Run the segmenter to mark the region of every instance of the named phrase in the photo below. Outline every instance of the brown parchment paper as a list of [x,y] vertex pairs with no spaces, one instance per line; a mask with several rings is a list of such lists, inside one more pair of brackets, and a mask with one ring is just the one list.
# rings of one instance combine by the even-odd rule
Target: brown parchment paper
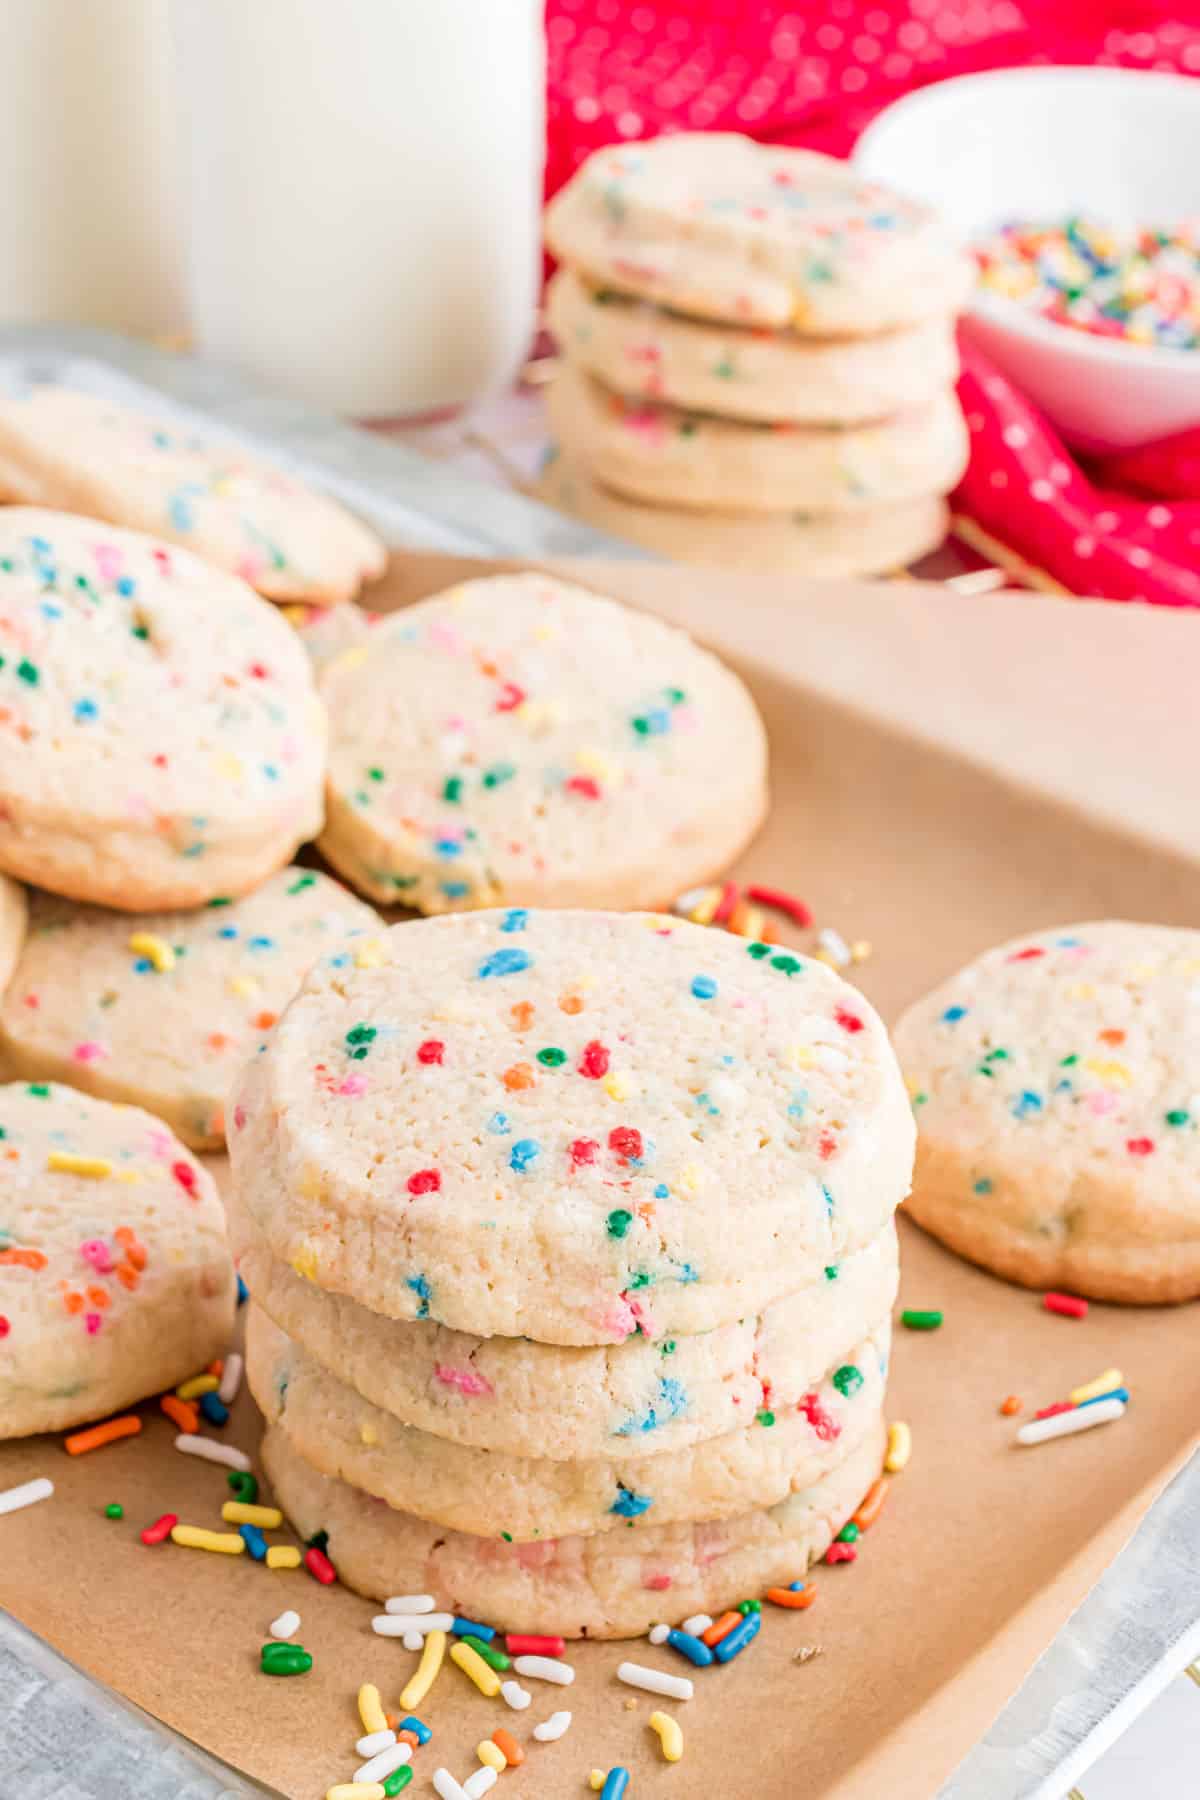
[[[416,1796],[442,1762],[462,1781],[475,1765],[474,1743],[503,1723],[527,1744],[527,1761],[495,1790],[525,1800],[586,1795],[588,1770],[625,1764],[634,1796],[725,1794],[733,1800],[927,1800],[980,1733],[1198,1440],[1200,1311],[1093,1308],[1082,1324],[1045,1315],[1036,1297],[971,1269],[906,1224],[901,1304],[945,1310],[939,1334],[897,1333],[888,1413],[911,1421],[915,1452],[853,1566],[817,1570],[818,1602],[807,1614],[769,1613],[756,1644],[725,1670],[699,1671],[694,1701],[668,1704],[686,1732],[684,1762],[666,1766],[646,1722],[658,1702],[619,1686],[612,1673],[625,1655],[675,1669],[676,1658],[645,1644],[569,1648],[579,1676],[569,1692],[533,1683],[534,1705],[520,1716],[482,1698],[450,1664],[422,1709],[436,1736],[417,1756]],[[1051,923],[1113,915],[1193,925],[1200,919],[1200,820],[1193,693],[1200,619],[1012,593],[969,601],[934,587],[773,581],[638,565],[585,565],[578,577],[684,623],[742,668],[767,716],[773,759],[774,810],[739,872],[803,892],[822,921],[875,945],[856,977],[887,1016],[990,941]],[[353,1773],[357,1684],[372,1679],[393,1708],[415,1658],[368,1628],[373,1606],[346,1591],[235,1559],[140,1545],[138,1529],[164,1510],[213,1526],[227,1492],[223,1470],[175,1454],[168,1423],[147,1406],[143,1435],[75,1461],[50,1437],[0,1447],[0,1488],[45,1473],[57,1483],[53,1501],[0,1520],[0,1602],[78,1665],[267,1787],[306,1800]],[[1114,1363],[1124,1370],[1134,1401],[1119,1425],[1037,1450],[1016,1450],[998,1402],[1017,1392],[1031,1411]],[[271,1680],[256,1668],[267,1622],[292,1605],[316,1667],[301,1679]],[[399,560],[370,601],[395,605],[484,566],[416,555]],[[567,1706],[575,1722],[558,1744],[532,1742],[532,1724]],[[253,1452],[258,1421],[243,1395],[227,1435]],[[126,1507],[119,1525],[102,1516],[109,1500]],[[798,1665],[800,1646],[820,1645],[820,1657]]]

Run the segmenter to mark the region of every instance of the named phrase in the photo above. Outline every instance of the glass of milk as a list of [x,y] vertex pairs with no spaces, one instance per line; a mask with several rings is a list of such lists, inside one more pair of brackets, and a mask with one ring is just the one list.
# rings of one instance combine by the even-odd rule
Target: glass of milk
[[532,339],[540,269],[540,214],[544,135],[544,58],[540,0],[173,0],[177,84],[182,111],[187,299],[196,348],[332,410],[375,419],[405,416],[468,403],[513,378]]

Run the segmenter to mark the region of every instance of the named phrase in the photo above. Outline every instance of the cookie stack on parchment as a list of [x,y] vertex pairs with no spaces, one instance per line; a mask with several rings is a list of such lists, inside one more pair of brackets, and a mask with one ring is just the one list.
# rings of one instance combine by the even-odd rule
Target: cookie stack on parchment
[[546,240],[563,265],[549,287],[548,320],[564,360],[547,394],[555,446],[541,481],[542,498],[603,528],[678,559],[829,575],[881,572],[901,566],[938,545],[947,525],[944,499],[966,468],[967,433],[955,395],[955,316],[971,287],[972,268],[930,211],[857,176],[848,165],[816,153],[761,145],[735,134],[682,134],[594,153],[547,209]]
[[913,1147],[912,1113],[882,1025],[860,996],[823,964],[658,915],[507,909],[394,927],[368,966],[318,965],[243,1078],[232,1110],[233,1230],[253,1302],[247,1340],[248,1378],[270,1424],[263,1455],[281,1504],[305,1535],[323,1531],[343,1580],[375,1597],[432,1589],[464,1615],[562,1635],[620,1635],[804,1576],[880,1472],[883,1393],[897,1258],[892,1213],[908,1189]]

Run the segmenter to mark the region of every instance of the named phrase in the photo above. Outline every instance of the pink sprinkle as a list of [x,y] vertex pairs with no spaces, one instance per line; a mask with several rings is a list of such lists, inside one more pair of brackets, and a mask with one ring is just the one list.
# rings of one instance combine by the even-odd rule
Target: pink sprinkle
[[456,1368],[440,1364],[435,1366],[435,1375],[439,1381],[469,1397],[481,1396],[492,1397],[495,1393],[491,1383],[477,1371],[471,1368]]
[[643,1580],[643,1587],[652,1591],[667,1591],[673,1584],[673,1580],[670,1575],[663,1573],[646,1576]]
[[602,1310],[596,1320],[597,1326],[602,1330],[620,1340],[632,1335],[637,1329],[638,1322],[635,1312],[626,1297],[622,1296],[612,1302]]
[[100,1274],[107,1274],[113,1269],[114,1263],[108,1245],[102,1239],[91,1239],[83,1242],[80,1246],[80,1253],[83,1259]]
[[626,1302],[635,1322],[635,1326],[639,1326],[646,1337],[651,1339],[655,1338],[658,1334],[648,1307],[644,1303],[625,1294],[622,1297]]
[[89,1336],[94,1336],[100,1331],[102,1323],[102,1315],[93,1311],[85,1314],[84,1320],[86,1329]]
[[427,635],[431,644],[454,655],[466,654],[467,646],[462,635],[456,628],[440,621],[434,621],[427,627]]
[[1118,1101],[1117,1096],[1109,1091],[1097,1090],[1088,1094],[1086,1098],[1086,1105],[1091,1114],[1101,1116],[1112,1112],[1117,1109]]
[[353,1073],[346,1076],[339,1085],[337,1092],[343,1096],[358,1097],[366,1093],[369,1084],[366,1075],[359,1073]]
[[261,560],[252,554],[248,553],[239,558],[236,568],[236,573],[252,586],[257,576],[261,573],[263,566]]
[[234,1108],[233,1121],[235,1130],[240,1131],[244,1128],[246,1121],[246,1115],[244,1107],[239,1104]]
[[87,1064],[102,1059],[107,1056],[108,1052],[105,1046],[95,1041],[82,1041],[72,1049],[72,1060],[81,1064]]
[[93,547],[98,572],[102,580],[114,580],[119,577],[123,562],[123,554],[120,548],[111,544],[99,544]]

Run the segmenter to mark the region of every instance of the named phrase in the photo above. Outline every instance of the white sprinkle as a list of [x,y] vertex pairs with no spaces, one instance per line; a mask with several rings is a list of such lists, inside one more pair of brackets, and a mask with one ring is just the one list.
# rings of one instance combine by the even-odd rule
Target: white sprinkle
[[650,1692],[681,1700],[690,1700],[694,1693],[694,1685],[691,1679],[673,1675],[630,1662],[622,1662],[617,1671],[618,1679],[626,1684]]
[[53,1482],[49,1478],[41,1477],[11,1488],[0,1493],[0,1515],[17,1511],[52,1496],[54,1492]]
[[353,1776],[354,1783],[382,1782],[397,1769],[411,1759],[412,1749],[408,1743],[395,1742],[360,1766]]
[[1035,1445],[1057,1437],[1071,1435],[1118,1420],[1126,1412],[1126,1404],[1117,1398],[1081,1406],[1069,1412],[1060,1413],[1044,1419],[1031,1421],[1017,1431],[1016,1442],[1023,1445]]
[[834,928],[826,926],[821,928],[816,935],[818,943],[838,966],[846,966],[853,960],[851,949],[842,935]]
[[242,1355],[235,1351],[229,1351],[225,1357],[223,1371],[217,1392],[219,1400],[227,1406],[232,1405],[238,1394],[242,1379],[244,1363]]
[[513,1659],[512,1667],[518,1675],[544,1680],[562,1686],[571,1685],[576,1677],[572,1666],[558,1659],[533,1655],[521,1655]]
[[427,1594],[392,1596],[385,1600],[385,1611],[389,1614],[425,1614],[433,1612],[435,1608],[434,1598]]
[[425,1638],[421,1632],[413,1630],[405,1633],[402,1640],[404,1649],[418,1653],[424,1649]]
[[470,1776],[463,1785],[463,1791],[469,1800],[478,1800],[494,1786],[498,1778],[496,1769],[488,1765],[483,1765]]
[[230,1445],[219,1443],[212,1439],[187,1433],[176,1435],[174,1442],[176,1450],[240,1471],[249,1472],[251,1468],[251,1461],[244,1453]]
[[434,1771],[432,1779],[434,1788],[442,1800],[469,1800],[464,1790],[446,1768],[440,1767]]
[[686,1635],[699,1636],[710,1627],[714,1620],[708,1615],[699,1613],[685,1620],[680,1628]]
[[705,898],[709,891],[707,887],[699,887],[678,896],[672,904],[672,910],[676,915],[685,916],[694,910]]
[[356,1743],[356,1754],[365,1758],[373,1756],[386,1749],[397,1741],[396,1733],[389,1728],[370,1733],[360,1738]]
[[280,1614],[268,1627],[268,1635],[273,1638],[283,1640],[290,1639],[300,1627],[301,1619],[297,1612],[289,1609]]
[[567,1733],[572,1721],[572,1714],[568,1711],[557,1711],[546,1721],[534,1726],[532,1735],[538,1740],[544,1742],[556,1741]]
[[649,1642],[656,1647],[663,1645],[669,1636],[671,1628],[667,1624],[657,1623],[650,1628],[648,1635]]
[[387,1637],[402,1637],[411,1632],[428,1633],[437,1630],[449,1632],[453,1627],[454,1615],[447,1613],[408,1614],[378,1614],[372,1618],[372,1628],[376,1634]]
[[529,1692],[523,1689],[518,1682],[512,1679],[508,1679],[501,1683],[500,1693],[510,1708],[517,1711],[522,1711],[530,1705],[531,1699]]

